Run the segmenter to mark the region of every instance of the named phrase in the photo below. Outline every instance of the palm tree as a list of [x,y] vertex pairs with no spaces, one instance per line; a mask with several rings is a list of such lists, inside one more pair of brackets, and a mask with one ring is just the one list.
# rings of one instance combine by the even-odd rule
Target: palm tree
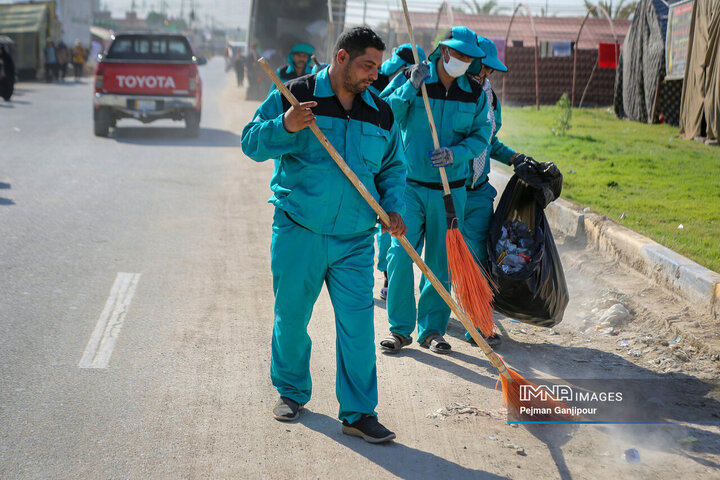
[[[617,5],[613,5],[613,0],[598,0],[597,5],[605,9],[612,18],[625,19],[629,19],[635,12],[638,2],[636,1],[632,1],[626,5],[624,0],[618,0]],[[583,0],[588,10],[596,5],[588,0]],[[602,15],[600,11],[596,9],[591,14],[592,17],[599,17]]]
[[476,0],[472,0],[472,2],[468,1],[463,1],[464,5],[471,13],[476,14],[497,15],[507,10],[507,7],[502,7],[498,6],[498,2],[494,0],[489,0],[482,4]]

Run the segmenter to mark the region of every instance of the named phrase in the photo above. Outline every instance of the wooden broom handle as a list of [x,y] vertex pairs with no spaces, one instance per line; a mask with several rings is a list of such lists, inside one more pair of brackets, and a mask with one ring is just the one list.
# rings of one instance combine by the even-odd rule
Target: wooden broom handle
[[[505,378],[512,382],[512,379],[506,367],[502,361],[482,337],[439,280],[425,263],[404,235],[397,237],[397,239],[409,255],[453,312],[491,362]],[[379,217],[381,222],[388,227],[391,223],[389,216],[375,199],[333,146],[314,121],[309,127],[339,167],[366,201]],[[264,58],[257,60],[279,90],[292,106],[300,105],[298,101],[272,70]]]
[[[436,149],[440,148],[439,140],[433,116],[430,105],[426,87],[424,81],[421,86],[421,90],[430,128],[435,150]],[[410,40],[413,56],[416,64],[420,63],[419,57],[414,39],[409,13],[406,2],[406,0],[402,0],[402,3],[408,32]],[[451,194],[446,172],[444,167],[439,167],[440,174],[442,181],[444,193],[446,196]]]

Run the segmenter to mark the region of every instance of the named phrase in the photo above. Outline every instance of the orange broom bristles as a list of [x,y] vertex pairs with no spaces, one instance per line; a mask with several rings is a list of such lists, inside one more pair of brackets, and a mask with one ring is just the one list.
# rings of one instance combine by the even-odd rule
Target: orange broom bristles
[[460,231],[456,228],[449,228],[446,236],[447,250],[447,256],[452,282],[452,287],[458,302],[474,326],[478,328],[486,338],[492,335],[494,327],[492,303],[493,292],[488,282],[488,276],[483,274],[474,257],[470,251]]

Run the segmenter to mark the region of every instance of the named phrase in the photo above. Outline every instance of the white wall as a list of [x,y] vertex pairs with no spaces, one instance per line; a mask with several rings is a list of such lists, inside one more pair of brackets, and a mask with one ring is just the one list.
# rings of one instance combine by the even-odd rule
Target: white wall
[[89,29],[92,24],[93,14],[96,0],[57,0],[57,15],[62,27],[62,40],[71,48],[77,38],[82,44],[87,47],[90,41],[90,34]]

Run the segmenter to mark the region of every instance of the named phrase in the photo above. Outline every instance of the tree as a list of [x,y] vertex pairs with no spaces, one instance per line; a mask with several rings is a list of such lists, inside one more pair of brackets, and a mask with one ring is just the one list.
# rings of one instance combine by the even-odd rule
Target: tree
[[[636,0],[626,4],[624,0],[618,0],[616,7],[613,3],[613,0],[599,0],[597,5],[602,7],[607,11],[611,18],[628,19],[634,14],[638,3]],[[596,5],[589,0],[584,0],[585,6],[589,9]],[[602,16],[602,13],[596,9],[591,14],[592,17],[598,17]]]
[[165,20],[165,16],[161,13],[154,11],[150,11],[146,17],[146,23],[151,26],[155,26],[163,24]]
[[498,2],[495,0],[489,0],[484,3],[481,3],[476,0],[464,1],[464,7],[460,8],[454,7],[454,9],[465,12],[469,10],[470,13],[475,14],[498,15],[508,10],[507,7],[502,7],[498,6]]

